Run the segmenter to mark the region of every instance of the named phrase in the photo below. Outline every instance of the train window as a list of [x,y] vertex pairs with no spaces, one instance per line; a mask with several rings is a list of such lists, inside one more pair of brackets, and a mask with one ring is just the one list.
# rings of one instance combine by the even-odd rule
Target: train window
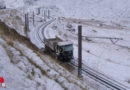
[[73,50],[73,45],[64,45],[66,46],[62,46],[62,49],[65,51],[69,51]]

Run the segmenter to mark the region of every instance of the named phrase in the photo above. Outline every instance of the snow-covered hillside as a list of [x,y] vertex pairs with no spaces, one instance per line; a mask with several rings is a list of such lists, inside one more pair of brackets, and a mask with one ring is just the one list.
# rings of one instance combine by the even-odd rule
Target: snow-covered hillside
[[45,54],[39,50],[26,38],[17,33],[8,27],[7,28],[4,24],[0,23],[0,66],[0,76],[2,76],[5,78],[5,82],[7,87],[5,88],[0,87],[0,90],[29,90],[27,89],[36,90],[66,90],[64,89],[71,90],[89,90],[89,86],[85,83],[76,77],[58,64],[49,56]]
[[[83,50],[82,48],[83,56],[82,54],[83,59],[83,63],[88,66],[101,73],[129,87],[130,87],[129,81],[129,77],[130,71],[129,72],[130,66],[130,54],[129,56],[130,48],[130,29],[126,30],[127,29],[120,29],[118,26],[117,28],[109,26],[104,28],[105,27],[101,26],[98,27],[97,23],[85,24],[81,22],[79,23],[82,24],[83,28],[82,33],[83,31],[83,36],[90,37],[90,38],[84,39],[83,37]],[[68,23],[68,19],[66,20],[62,19],[60,20],[55,22],[49,29],[47,27],[46,33],[51,34],[47,36],[53,37],[54,34],[56,34],[62,38],[62,39],[72,41],[74,46],[74,55],[75,59],[78,59],[78,40],[77,42],[78,37],[77,36],[78,32],[77,28],[78,24],[74,22],[76,22],[76,20],[73,22],[71,22],[72,28],[70,30],[66,27],[69,22]],[[122,40],[120,40],[115,43],[111,42],[111,40],[109,39],[105,39],[105,37],[107,38],[111,37],[116,38],[122,38]],[[52,29],[53,25],[54,26],[57,25],[57,27],[56,29]],[[91,38],[92,37],[104,37],[102,38]],[[53,36],[52,34],[53,31]],[[115,41],[117,40],[112,40]],[[74,32],[73,30],[74,28]]]
[[[88,19],[104,20],[107,21],[116,21],[120,22],[124,21],[124,23],[127,22],[129,22],[130,18],[130,5],[129,7],[130,1],[128,0],[76,0],[78,1],[72,0],[30,0],[32,1],[28,0],[5,0],[6,6],[9,8],[19,8],[23,7],[27,9],[31,9],[35,7],[51,7],[53,6],[59,8],[60,12],[62,12],[62,18],[63,17],[68,17]],[[61,14],[56,13],[58,14],[57,15],[61,16]]]
[[23,0],[4,0],[4,2],[7,8],[19,8],[24,6],[24,4]]
[[20,32],[18,33],[25,36],[24,29],[24,13],[23,15],[20,11],[19,13],[18,10],[14,9],[7,9],[5,10],[0,10],[0,17],[1,21],[5,22],[6,24],[12,28],[16,29],[18,31],[16,32]]
[[[73,42],[74,48],[74,57],[77,61],[78,56],[77,53],[77,32],[78,34],[77,27],[79,24],[83,26],[83,36],[92,37],[106,37],[123,38],[114,44],[111,39],[105,39],[93,38],[83,39],[83,63],[86,65],[108,77],[119,82],[124,85],[130,87],[130,56],[129,55],[130,49],[130,0],[0,0],[0,6],[5,5],[7,9],[0,10],[0,17],[1,21],[5,23],[9,26],[15,29],[20,35],[27,36],[31,41],[36,46],[40,49],[44,48],[44,42],[40,40],[40,36],[43,41],[43,38],[43,28],[44,30],[44,34],[47,38],[51,38],[56,36],[56,35],[64,40],[68,40]],[[8,89],[14,89],[18,82],[22,84],[17,87],[24,89],[29,89],[40,90],[44,88],[48,90],[52,88],[55,90],[59,89],[60,90],[64,89],[73,90],[85,89],[88,85],[88,83],[93,87],[100,90],[100,85],[94,82],[90,79],[83,78],[83,83],[78,81],[74,76],[54,61],[48,56],[43,54],[39,54],[28,47],[22,43],[18,41],[13,41],[14,45],[12,46],[8,44],[8,40],[5,41],[3,38],[0,38],[0,49],[3,53],[0,53],[0,67],[7,71],[0,70],[0,74],[5,75],[7,85],[9,85]],[[28,12],[29,16],[29,30],[25,34],[24,27],[24,14]],[[68,30],[67,25],[68,24],[72,25],[72,30]],[[47,23],[55,18],[53,23],[49,23],[47,27],[45,27]],[[17,75],[14,75],[15,73],[10,67],[20,73]],[[50,11],[50,17],[48,18],[46,14]],[[16,81],[11,84],[10,78]],[[27,83],[23,83],[22,80],[28,81]],[[13,75],[16,76],[17,78],[12,78]],[[44,70],[46,73],[46,75],[43,75]],[[7,62],[8,67],[5,67],[6,63]],[[32,85],[34,86],[32,88],[28,87]],[[33,24],[33,14],[34,16],[34,22]],[[18,80],[18,75],[21,77]],[[8,76],[6,76],[7,73],[9,73]],[[2,59],[4,55],[4,60]],[[44,81],[42,83],[41,79]]]

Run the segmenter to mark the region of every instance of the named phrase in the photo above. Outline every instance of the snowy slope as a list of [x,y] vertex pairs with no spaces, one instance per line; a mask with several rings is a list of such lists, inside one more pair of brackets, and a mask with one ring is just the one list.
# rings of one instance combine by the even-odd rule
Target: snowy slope
[[6,7],[9,8],[19,8],[24,6],[24,1],[22,0],[4,0],[5,2]]
[[0,17],[1,21],[5,22],[6,24],[12,28],[16,29],[18,33],[25,36],[24,29],[24,15],[22,13],[15,9],[8,9],[4,10],[0,10]]
[[[85,25],[81,23],[80,24],[84,27],[82,28],[83,36],[92,37],[110,37],[123,38],[123,40],[120,40],[114,44],[112,43],[110,39],[98,38],[88,38],[90,41],[83,39],[83,50],[82,48],[83,56],[82,54],[83,59],[83,63],[97,71],[119,82],[129,87],[130,87],[129,80],[130,70],[129,72],[130,66],[130,30],[116,28],[112,28],[108,27],[105,28],[101,26],[98,27],[93,25]],[[57,26],[58,28],[55,30],[58,31],[58,34],[56,35],[60,35],[64,39],[72,41],[74,46],[74,56],[77,60],[78,58],[78,43],[77,39],[78,39],[77,35],[78,29],[77,31],[78,24],[72,23],[71,23],[75,31],[68,31],[67,27],[66,29],[66,24],[67,22],[64,23],[64,20],[60,20]],[[50,28],[49,30],[51,30]]]
[[[127,28],[121,27],[122,29],[119,27],[115,29],[116,28],[104,27],[106,28],[99,27],[92,25],[84,25],[83,23],[83,35],[86,36],[95,36],[114,37],[123,38],[123,40],[118,42],[114,45],[108,40],[95,39],[91,39],[92,41],[93,42],[84,41],[83,44],[87,46],[83,46],[83,55],[84,63],[97,71],[98,71],[126,85],[130,87],[129,83],[130,77],[129,78],[130,70],[129,72],[130,67],[130,63],[129,65],[130,59],[129,54],[130,40],[129,38],[130,34],[130,30]],[[130,24],[130,1],[128,0],[76,0],[78,1],[72,0],[22,0],[4,0],[7,7],[8,8],[17,8],[21,10],[29,11],[34,9],[40,7],[40,8],[51,9],[51,16],[52,14],[58,17],[76,18],[83,19],[99,20],[102,22],[108,22],[112,24],[110,25],[115,25],[117,26],[121,24],[125,26],[129,26]],[[77,42],[75,39],[77,32],[77,31],[72,33],[70,32],[66,32],[64,29],[65,26],[63,22],[63,29],[60,21],[60,23],[55,22],[57,23],[54,24],[60,26],[58,32],[52,30],[54,29],[50,28],[46,30],[46,35],[47,33],[48,37],[54,36],[54,33],[58,34],[65,39],[71,40],[74,44],[74,54],[76,59],[77,57]],[[32,31],[36,28],[38,28],[39,24],[40,23],[36,22],[37,27],[31,27]],[[76,30],[77,28],[77,23],[76,25],[74,24]],[[64,35],[69,36],[66,39]],[[41,45],[43,44],[40,41]],[[30,32],[33,33],[35,33],[34,32]]]
[[2,88],[0,85],[0,90],[66,90],[64,89],[71,90],[84,90],[86,87],[86,90],[89,90],[87,85],[71,74],[63,68],[57,64],[53,61],[50,60],[50,57],[42,55],[38,56],[34,51],[30,49],[25,45],[16,41],[13,42],[13,46],[9,45],[8,42],[4,41],[1,37],[0,40],[0,69],[0,76],[3,76],[7,87],[6,88]]
[[[115,20],[113,21],[119,20],[117,21],[128,20],[126,19],[130,20],[129,11],[130,13],[130,5],[129,7],[130,1],[128,0],[76,0],[78,1],[72,0],[35,0],[31,1],[27,0],[5,0],[7,7],[12,8],[24,7],[28,5],[28,8],[30,5],[30,9],[36,7],[50,7],[54,6],[60,9],[60,12],[66,17],[80,18],[89,19],[106,20],[112,21]],[[61,15],[57,13],[57,15],[58,15],[60,16]]]
[[[63,89],[72,90],[82,90],[86,89],[89,90],[89,86],[87,84],[80,80],[72,74],[58,64],[48,55],[41,53],[43,52],[38,52],[40,51],[27,40],[29,39],[24,38],[15,32],[14,33],[13,29],[7,28],[1,28],[4,26],[1,22],[0,31],[0,36],[4,36],[4,39],[0,37],[0,69],[0,76],[6,77],[5,78],[5,83],[7,84],[7,88],[5,89],[1,87],[0,86],[0,90],[2,89],[3,90],[37,90],[65,90]],[[17,39],[16,40],[12,40],[11,37],[17,37]],[[9,34],[9,31],[13,33],[11,33]],[[8,32],[8,35],[5,34],[7,34]]]
[[21,52],[15,48],[9,45],[1,38],[0,39],[0,52],[1,50],[0,55],[0,76],[3,76],[5,80],[6,88],[6,89],[1,87],[0,85],[0,90],[44,90],[42,89],[48,90],[52,89],[53,90],[65,90],[62,87],[53,80],[42,74],[42,72],[28,61],[28,58],[25,56],[21,55]]

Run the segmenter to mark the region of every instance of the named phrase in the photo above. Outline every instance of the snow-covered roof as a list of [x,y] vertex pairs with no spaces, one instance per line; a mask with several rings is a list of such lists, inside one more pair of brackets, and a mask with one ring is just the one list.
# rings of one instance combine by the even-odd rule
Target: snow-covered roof
[[69,41],[65,41],[63,42],[58,42],[58,45],[61,46],[73,44],[73,43]]

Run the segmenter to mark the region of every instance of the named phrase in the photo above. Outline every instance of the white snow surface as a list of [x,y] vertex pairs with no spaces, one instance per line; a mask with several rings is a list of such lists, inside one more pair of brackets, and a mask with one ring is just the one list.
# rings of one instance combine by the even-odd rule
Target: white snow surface
[[[21,53],[14,48],[10,46],[8,46],[4,40],[0,38],[0,52],[1,50],[0,55],[0,76],[3,76],[5,80],[6,88],[4,88],[0,87],[0,90],[51,90],[49,89],[54,90],[63,90],[63,88],[53,80],[43,75],[42,75],[41,71],[29,62],[27,57],[25,56],[21,56]],[[11,51],[10,55],[12,52],[14,56],[12,58],[8,57],[7,50],[9,50]],[[37,60],[36,63],[37,61],[40,65],[41,63],[42,62],[38,62],[38,59],[35,58],[37,57],[33,57]],[[34,74],[34,75],[32,74],[33,72]]]
[[[130,84],[128,83],[130,76],[129,78],[130,73],[129,68],[130,70],[130,34],[130,30],[123,29],[119,30],[114,28],[105,28],[88,25],[82,25],[83,27],[82,31],[83,35],[83,36],[92,37],[110,37],[123,38],[123,40],[119,40],[118,42],[114,44],[108,39],[92,38],[88,38],[92,41],[88,41],[83,39],[83,47],[82,51],[83,55],[83,63],[88,66],[101,73],[129,87],[130,87]],[[73,28],[77,31],[69,31],[64,29],[63,29],[66,25],[66,23],[60,25],[62,25],[63,25],[61,29],[61,26],[56,30],[58,31],[60,36],[65,39],[68,40],[72,41],[74,45],[74,55],[75,59],[78,59],[78,46],[77,48],[78,43],[77,32],[78,32],[77,29],[78,24],[72,23]]]
[[14,8],[12,9],[16,8],[19,8],[24,6],[24,1],[22,0],[4,0],[5,2],[6,7],[9,8]]
[[[25,11],[26,10],[33,9],[37,7],[45,7],[50,8],[57,9],[57,11],[55,11],[55,15],[57,15],[63,17],[69,17],[86,19],[90,19],[103,20],[109,22],[113,21],[123,23],[125,24],[130,23],[129,21],[130,19],[129,13],[130,11],[130,5],[129,7],[130,1],[128,0],[76,0],[78,1],[72,0],[35,0],[30,1],[28,0],[4,0],[6,4],[7,7],[12,8],[19,8],[23,7]],[[53,13],[51,14],[54,14],[54,12],[52,11]]]
[[25,36],[24,29],[24,14],[23,14],[17,10],[15,9],[6,9],[4,10],[0,10],[0,20],[6,24],[10,27],[14,29],[16,29],[17,32],[22,35]]
[[[6,5],[10,8],[20,8],[24,7],[25,11],[27,9],[28,11],[38,7],[45,7],[51,9],[52,9],[51,14],[53,14],[58,17],[77,18],[82,19],[99,20],[102,22],[110,22],[107,24],[116,25],[128,26],[122,29],[112,28],[111,29],[107,27],[106,28],[98,27],[97,27],[93,25],[83,25],[83,35],[85,36],[98,37],[114,37],[123,38],[123,40],[119,40],[116,44],[112,44],[111,41],[107,40],[97,39],[89,39],[93,42],[83,41],[83,62],[87,65],[99,72],[118,81],[119,82],[126,85],[126,86],[130,87],[130,83],[128,82],[130,79],[130,53],[129,55],[130,49],[130,31],[129,27],[130,23],[130,0],[76,0],[78,1],[72,0],[41,0],[26,2],[28,0],[20,0],[21,4],[16,0],[5,0]],[[47,37],[54,37],[55,35],[56,34],[60,36],[64,39],[72,41],[74,44],[74,56],[77,60],[77,35],[77,25],[73,24],[75,29],[76,29],[76,32],[71,32],[65,31],[65,27],[64,23],[57,23],[57,21],[55,25],[59,26],[56,33],[56,29],[55,31],[51,28],[47,28],[46,33]],[[33,40],[37,45],[40,48],[42,48],[42,43],[38,40]],[[36,33],[36,30],[33,29],[31,33]],[[34,39],[32,34],[31,39],[31,40]],[[21,6],[17,5],[15,6],[17,3]],[[22,66],[24,64],[18,64]],[[14,7],[12,4],[13,3]],[[63,29],[62,27],[63,24]]]

